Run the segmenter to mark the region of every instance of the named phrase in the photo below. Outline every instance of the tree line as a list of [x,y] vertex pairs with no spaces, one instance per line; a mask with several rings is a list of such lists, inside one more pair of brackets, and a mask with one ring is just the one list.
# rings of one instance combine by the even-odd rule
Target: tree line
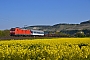
[[6,36],[10,36],[10,31],[8,30],[0,30],[0,37]]

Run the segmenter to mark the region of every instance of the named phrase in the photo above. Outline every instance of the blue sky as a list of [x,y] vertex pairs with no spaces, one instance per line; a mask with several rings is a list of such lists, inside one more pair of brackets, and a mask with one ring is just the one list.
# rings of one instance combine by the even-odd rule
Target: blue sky
[[29,26],[34,25],[52,25],[60,23],[79,23],[83,21],[89,20],[90,18],[90,0],[0,0],[0,30],[5,29],[9,29],[13,27],[23,27],[25,25]]

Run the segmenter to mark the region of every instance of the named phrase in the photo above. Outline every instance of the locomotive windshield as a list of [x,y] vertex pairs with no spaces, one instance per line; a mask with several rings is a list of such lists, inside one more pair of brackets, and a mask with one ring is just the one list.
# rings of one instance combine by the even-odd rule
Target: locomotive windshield
[[15,28],[11,28],[10,31],[15,31]]

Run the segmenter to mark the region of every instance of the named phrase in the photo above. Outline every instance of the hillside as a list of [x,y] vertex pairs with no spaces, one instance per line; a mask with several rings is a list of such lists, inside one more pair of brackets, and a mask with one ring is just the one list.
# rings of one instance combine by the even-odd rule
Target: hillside
[[63,30],[86,30],[84,29],[90,30],[90,20],[82,22],[79,24],[71,24],[63,23],[65,24],[59,23],[61,24],[56,24],[52,26],[40,25],[32,26],[24,27],[27,29],[33,29],[46,31],[58,31],[59,32]]

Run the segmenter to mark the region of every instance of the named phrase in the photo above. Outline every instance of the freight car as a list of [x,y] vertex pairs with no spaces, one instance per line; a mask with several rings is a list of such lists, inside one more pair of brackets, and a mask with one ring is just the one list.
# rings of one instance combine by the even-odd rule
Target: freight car
[[34,30],[27,29],[15,28],[11,28],[10,31],[10,36],[44,36],[44,31]]

